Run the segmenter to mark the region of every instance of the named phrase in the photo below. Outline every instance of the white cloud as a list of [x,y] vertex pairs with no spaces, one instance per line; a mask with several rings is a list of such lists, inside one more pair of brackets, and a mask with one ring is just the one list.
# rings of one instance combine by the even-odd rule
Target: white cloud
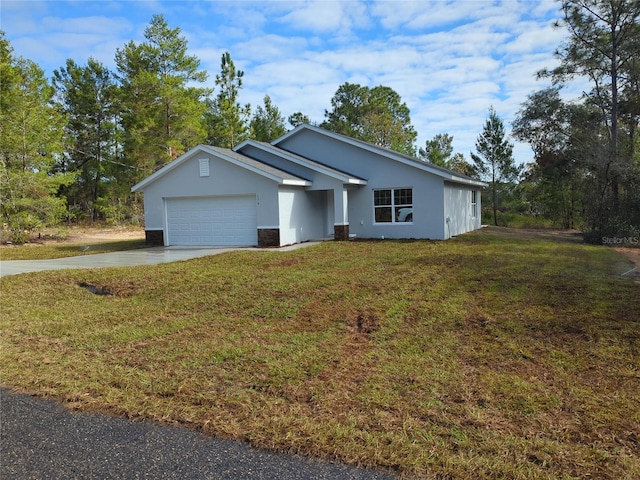
[[433,28],[438,29],[451,26],[466,21],[466,19],[475,17],[479,3],[469,2],[434,1],[404,1],[394,2],[384,0],[373,3],[372,14],[377,17],[384,28],[392,30],[402,29],[414,31]]
[[298,4],[298,8],[293,9],[288,13],[281,17],[279,21],[298,31],[325,32],[350,32],[353,27],[366,25],[366,7],[358,1],[349,1],[345,2],[333,1],[308,1]]
[[62,18],[58,16],[46,16],[41,21],[40,28],[47,30],[59,32],[80,33],[89,33],[93,35],[102,37],[115,35],[128,34],[132,32],[134,28],[130,21],[124,17],[89,16],[73,18]]
[[271,34],[267,34],[253,37],[237,43],[233,47],[233,55],[246,59],[252,63],[259,65],[268,62],[278,62],[293,58],[297,58],[305,55],[309,48],[309,40],[304,37],[298,36],[285,37],[280,35]]

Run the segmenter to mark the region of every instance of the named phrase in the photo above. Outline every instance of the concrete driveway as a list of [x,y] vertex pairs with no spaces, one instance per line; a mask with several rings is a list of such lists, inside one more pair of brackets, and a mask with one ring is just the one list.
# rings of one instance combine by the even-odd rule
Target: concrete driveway
[[[171,246],[173,247],[157,247],[117,252],[97,254],[46,260],[12,260],[0,261],[0,277],[17,274],[50,270],[111,267],[124,266],[151,265],[192,259],[205,256],[218,254],[240,249],[241,248],[185,247]],[[279,248],[258,248],[244,247],[243,250],[248,250],[280,252],[293,250],[313,245],[320,242],[306,242]]]

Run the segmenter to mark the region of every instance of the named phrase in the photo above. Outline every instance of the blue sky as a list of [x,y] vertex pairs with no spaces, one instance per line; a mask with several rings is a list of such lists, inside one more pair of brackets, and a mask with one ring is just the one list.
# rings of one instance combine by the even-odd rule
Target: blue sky
[[[385,85],[399,93],[410,109],[412,122],[418,133],[418,147],[438,133],[448,133],[454,136],[454,150],[469,159],[492,104],[510,132],[510,123],[527,95],[549,84],[535,79],[535,73],[542,68],[556,66],[554,51],[566,37],[566,30],[552,28],[552,22],[560,16],[559,3],[552,0],[528,1],[521,0],[349,1],[185,1],[138,0],[120,1],[57,1],[3,0],[0,4],[0,26],[13,46],[15,54],[35,61],[49,76],[70,57],[82,66],[91,56],[114,70],[114,52],[130,40],[140,42],[153,14],[163,14],[171,27],[180,27],[189,44],[189,53],[200,58],[202,69],[209,71],[208,86],[213,87],[215,75],[219,72],[221,55],[228,50],[237,67],[245,71],[240,101],[256,107],[267,93],[285,116],[300,110],[316,122],[321,122],[332,97],[341,84],[348,82],[370,86]],[[531,162],[532,154],[527,145],[516,143],[515,156],[519,163]]]

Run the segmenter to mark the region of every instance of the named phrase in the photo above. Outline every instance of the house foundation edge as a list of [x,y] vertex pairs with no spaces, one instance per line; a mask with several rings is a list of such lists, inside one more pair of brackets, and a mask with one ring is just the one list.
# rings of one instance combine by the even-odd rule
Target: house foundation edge
[[345,225],[334,225],[334,240],[342,241],[346,241],[349,240],[349,225],[347,224]]
[[145,244],[151,246],[164,246],[164,234],[163,230],[145,230]]
[[258,247],[280,247],[280,232],[279,228],[258,228]]

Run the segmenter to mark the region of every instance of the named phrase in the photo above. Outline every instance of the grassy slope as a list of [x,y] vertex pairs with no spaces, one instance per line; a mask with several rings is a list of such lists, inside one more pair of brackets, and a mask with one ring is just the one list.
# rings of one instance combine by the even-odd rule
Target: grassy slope
[[[640,298],[638,285],[615,277],[627,266],[616,253],[601,247],[504,237],[488,230],[445,242],[331,242],[292,252],[239,252],[159,266],[41,273],[1,278],[0,377],[5,385],[66,400],[73,407],[187,424],[213,434],[247,440],[262,447],[328,457],[354,463],[386,467],[418,478],[636,478],[640,468],[640,367],[638,361]],[[83,281],[114,291],[114,296],[95,296],[77,285]]]

